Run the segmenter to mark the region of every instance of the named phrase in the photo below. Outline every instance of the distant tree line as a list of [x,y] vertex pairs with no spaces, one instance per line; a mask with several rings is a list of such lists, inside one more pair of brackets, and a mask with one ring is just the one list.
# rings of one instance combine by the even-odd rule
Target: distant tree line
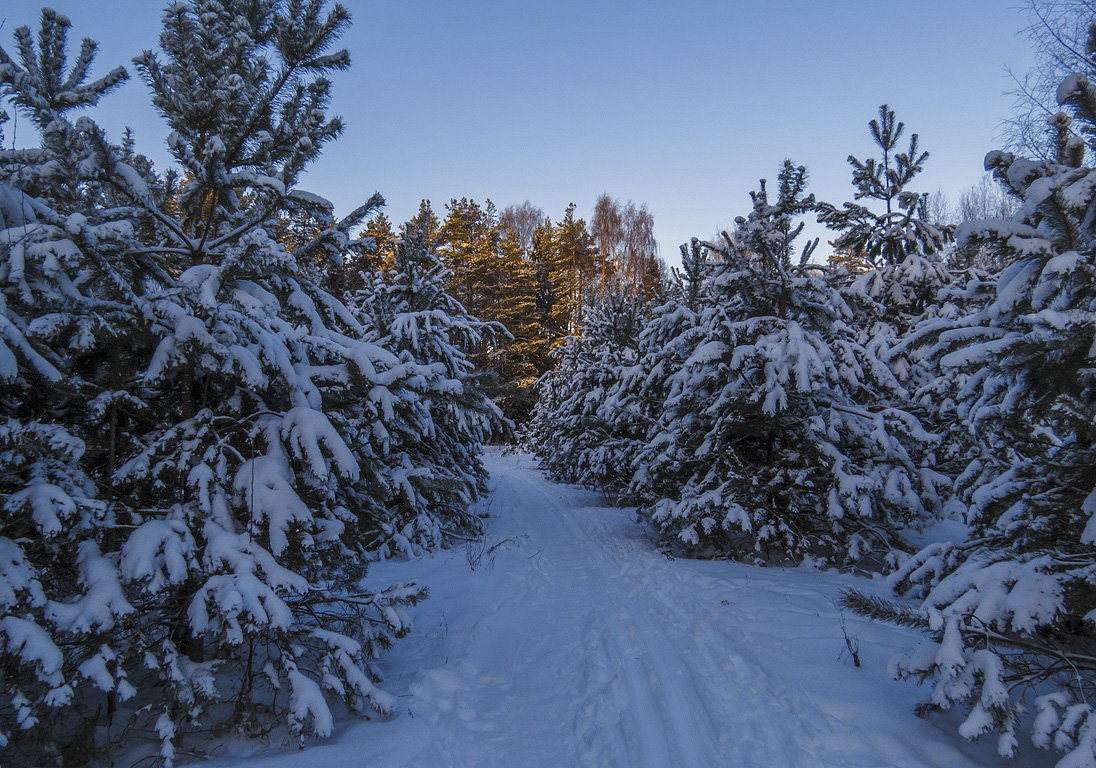
[[483,337],[467,351],[483,377],[481,385],[510,418],[523,421],[536,401],[535,381],[555,364],[552,352],[569,337],[581,333],[588,302],[610,290],[622,291],[645,305],[663,295],[668,275],[653,234],[653,216],[646,206],[620,202],[604,194],[597,199],[589,223],[576,216],[576,206],[572,203],[555,222],[529,200],[499,211],[491,200],[480,203],[466,198],[449,200],[442,219],[425,199],[414,217],[396,228],[383,212],[367,220],[362,233],[369,245],[354,252],[342,267],[330,273],[331,286],[350,293],[368,282],[370,274],[387,269],[392,264],[400,237],[410,230],[418,231],[449,270],[448,289],[469,313],[508,331]]

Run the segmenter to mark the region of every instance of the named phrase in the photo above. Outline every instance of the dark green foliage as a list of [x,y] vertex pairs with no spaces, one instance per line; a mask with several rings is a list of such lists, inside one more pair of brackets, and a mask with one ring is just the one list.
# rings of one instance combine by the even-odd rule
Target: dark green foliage
[[911,136],[909,147],[905,152],[898,151],[899,140],[905,129],[904,123],[896,120],[894,111],[883,105],[879,108],[879,119],[870,121],[869,130],[881,153],[880,159],[872,158],[862,161],[851,155],[847,159],[853,170],[853,184],[856,189],[855,200],[869,199],[882,203],[884,210],[878,214],[857,202],[846,202],[841,210],[826,202],[819,206],[818,221],[842,233],[833,241],[834,249],[875,266],[899,263],[911,254],[933,255],[941,250],[951,237],[950,230],[928,222],[927,193],[918,194],[905,189],[920,172],[929,154],[919,150],[917,133]]
[[852,590],[844,590],[838,601],[841,607],[854,613],[875,620],[929,633],[931,632],[929,621],[925,613],[908,607],[898,602]]
[[859,340],[837,282],[826,270],[808,262],[814,242],[797,251],[794,240],[804,229],[799,217],[813,209],[814,198],[806,194],[806,169],[785,161],[772,197],[765,183],[751,195],[752,209],[719,244],[694,242],[685,255],[679,297],[653,310],[637,330],[614,314],[622,343],[603,328],[595,356],[585,337],[566,346],[558,370],[544,379],[530,444],[555,476],[600,487],[637,504],[668,546],[700,554],[773,562],[879,563],[898,542],[896,528],[939,509],[938,489],[946,481],[932,470],[935,436],[924,432],[915,416],[901,409],[906,393],[885,363]]
[[331,92],[325,73],[348,66],[348,54],[333,47],[350,18],[342,6],[277,0],[231,3],[197,0],[168,8],[160,53],[144,53],[136,62],[172,132],[168,144],[181,171],[157,177],[128,135],[115,147],[90,118],[68,119],[71,108],[92,106],[126,76],[120,68],[98,82],[86,83],[94,46],[86,41],[72,67],[65,64],[65,18],[46,11],[37,47],[23,27],[15,34],[21,65],[0,50],[0,95],[39,127],[40,146],[0,151],[0,481],[5,516],[0,526],[0,757],[6,765],[75,764],[111,759],[121,740],[140,733],[159,741],[159,759],[169,765],[191,730],[267,735],[276,728],[297,739],[331,733],[333,700],[352,710],[391,711],[396,702],[378,687],[372,659],[410,626],[404,608],[425,596],[414,584],[374,590],[361,580],[377,550],[413,552],[445,541],[446,529],[477,525],[468,507],[484,489],[479,450],[500,417],[478,389],[462,344],[475,344],[483,329],[444,293],[444,280],[416,278],[421,247],[396,258],[390,284],[373,285],[383,330],[324,288],[347,255],[361,259],[366,245],[350,234],[384,202],[377,194],[345,218],[335,219],[332,204],[295,186],[305,168],[342,127],[326,114]]

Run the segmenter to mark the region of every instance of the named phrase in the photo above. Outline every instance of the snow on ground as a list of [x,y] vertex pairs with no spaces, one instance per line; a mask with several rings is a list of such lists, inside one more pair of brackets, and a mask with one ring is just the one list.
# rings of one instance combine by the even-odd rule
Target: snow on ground
[[204,764],[218,768],[475,767],[523,768],[572,766],[820,768],[1051,766],[1052,756],[1029,749],[1012,762],[995,757],[992,740],[968,745],[955,732],[955,717],[916,718],[910,711],[925,691],[887,677],[887,659],[916,641],[910,632],[845,615],[845,629],[858,640],[863,667],[853,667],[833,598],[846,586],[885,592],[884,586],[848,575],[804,569],[768,569],[730,563],[667,559],[652,546],[627,509],[605,508],[597,495],[546,481],[528,456],[488,453],[493,491],[485,503],[490,514],[486,547],[458,548],[414,562],[379,563],[370,572],[377,586],[413,578],[429,586],[432,598],[415,609],[416,629],[380,661],[389,676],[383,687],[401,700],[398,715],[387,721],[349,721],[329,741],[311,744],[305,752],[268,750],[248,758],[223,756]]

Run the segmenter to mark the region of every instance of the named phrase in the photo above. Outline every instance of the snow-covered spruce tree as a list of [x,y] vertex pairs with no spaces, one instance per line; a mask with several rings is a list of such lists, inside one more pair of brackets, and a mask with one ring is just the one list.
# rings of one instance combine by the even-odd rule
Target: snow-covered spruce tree
[[944,480],[932,469],[934,437],[903,407],[905,392],[888,367],[859,341],[848,323],[850,311],[824,269],[807,262],[813,247],[809,244],[796,264],[794,241],[804,227],[794,219],[813,208],[813,197],[805,196],[806,171],[787,160],[780,171],[776,194],[771,199],[764,183],[752,195],[753,209],[720,244],[706,244],[718,263],[710,282],[710,297],[692,326],[686,323],[690,349],[679,369],[668,372],[666,405],[639,459],[632,494],[647,501],[641,509],[670,545],[700,553],[771,562],[855,563],[887,555],[897,543],[896,527],[935,513],[939,500],[937,486]]
[[539,399],[524,432],[523,441],[553,478],[563,481],[581,483],[617,494],[627,483],[629,458],[634,451],[633,443],[641,439],[645,429],[642,423],[622,416],[618,395],[620,383],[627,370],[636,364],[637,341],[644,322],[642,299],[619,282],[604,290],[592,289],[583,311],[582,335],[569,337],[555,353],[557,365],[538,381]]
[[[229,725],[253,734],[282,723],[295,734],[331,732],[330,694],[351,707],[391,708],[369,662],[378,649],[407,628],[400,606],[422,593],[404,585],[377,594],[361,590],[365,545],[388,498],[371,481],[391,423],[420,370],[366,337],[366,329],[341,302],[317,286],[318,265],[349,247],[348,231],[379,203],[379,197],[337,222],[329,202],[295,188],[302,170],[342,128],[326,116],[330,87],[322,73],[349,64],[345,51],[328,52],[349,19],[342,6],[268,0],[229,5],[212,1],[173,4],[166,12],[161,55],[146,52],[136,62],[172,132],[168,144],[185,177],[170,200],[125,161],[127,149],[110,146],[91,119],[67,120],[69,108],[93,105],[124,73],[86,84],[94,47],[88,42],[67,74],[64,58],[66,20],[47,11],[36,50],[29,30],[16,32],[21,63],[0,58],[1,93],[38,126],[42,147],[2,153],[5,228],[2,236],[4,420],[0,468],[4,505],[0,643],[5,672],[0,704],[5,763],[85,762],[91,746],[108,744],[132,726],[160,736],[162,759],[169,764],[186,729]],[[305,216],[321,224],[314,236],[288,250],[275,238],[285,216]]]
[[[908,560],[892,577],[899,592],[924,600],[917,612],[852,594],[847,603],[868,616],[920,626],[932,636],[917,649],[891,663],[893,674],[933,684],[928,711],[963,706],[969,713],[959,732],[970,739],[995,731],[1001,755],[1014,755],[1024,712],[1035,712],[1029,728],[1035,746],[1065,752],[1058,766],[1096,766],[1096,714],[1091,703],[1096,686],[1096,554],[1096,486],[1091,469],[1096,460],[1096,380],[1092,363],[1096,290],[1096,170],[1079,166],[1084,151],[1064,132],[1070,117],[1062,113],[1052,121],[1063,137],[1056,162],[1026,160],[1005,152],[991,152],[985,166],[1024,201],[1014,219],[973,222],[961,227],[960,236],[992,250],[1008,267],[999,275],[993,300],[980,310],[952,322],[937,321],[918,332],[934,344],[943,365],[966,374],[959,405],[982,449],[959,482],[967,502],[971,535],[964,543],[932,545]],[[1089,141],[1096,131],[1096,88],[1080,73],[1064,80],[1057,95]],[[1096,28],[1088,52],[1096,51]]]
[[856,188],[855,200],[875,200],[884,207],[878,214],[858,202],[847,202],[839,209],[826,202],[818,205],[818,221],[842,233],[832,242],[836,250],[847,254],[855,260],[876,266],[901,263],[911,253],[932,255],[940,251],[950,238],[950,231],[928,222],[927,193],[919,194],[905,189],[922,169],[929,153],[919,151],[917,134],[912,134],[908,151],[897,151],[899,141],[905,129],[904,123],[897,121],[894,112],[886,104],[879,107],[879,120],[870,120],[869,129],[873,139],[880,149],[881,157],[862,161],[851,155],[847,159],[853,170],[853,183]]
[[349,300],[349,307],[365,328],[365,337],[394,355],[404,378],[400,398],[380,400],[379,406],[390,411],[384,423],[364,424],[375,431],[371,439],[378,443],[377,473],[371,484],[387,489],[385,503],[376,509],[375,536],[369,548],[384,557],[397,553],[412,554],[442,545],[450,534],[480,527],[480,520],[469,513],[469,507],[485,489],[486,473],[480,461],[481,446],[490,438],[510,429],[499,411],[480,389],[478,376],[464,350],[478,348],[481,339],[506,334],[500,325],[476,320],[448,291],[449,271],[429,245],[429,235],[412,226],[405,229],[396,246],[392,268],[385,275],[378,274]]

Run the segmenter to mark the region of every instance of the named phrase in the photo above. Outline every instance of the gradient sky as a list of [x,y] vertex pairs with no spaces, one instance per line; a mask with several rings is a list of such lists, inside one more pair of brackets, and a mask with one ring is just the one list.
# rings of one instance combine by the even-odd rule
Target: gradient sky
[[[421,198],[430,198],[441,216],[450,197],[492,198],[499,208],[529,199],[557,219],[571,200],[587,218],[599,193],[649,204],[664,257],[676,263],[679,244],[694,236],[709,238],[749,209],[748,193],[762,176],[772,179],[785,156],[808,166],[817,197],[839,203],[852,197],[847,155],[870,156],[874,148],[865,125],[886,101],[931,154],[918,191],[944,190],[951,197],[980,178],[984,153],[1000,145],[1000,122],[1011,113],[1006,65],[1021,73],[1031,65],[1029,46],[1018,33],[1028,20],[1011,0],[872,0],[654,1],[598,0],[543,2],[400,0],[374,3],[348,0],[355,24],[343,41],[352,54],[353,69],[335,75],[335,107],[348,129],[306,176],[304,187],[335,202],[337,213],[346,213],[376,190],[388,198],[388,216],[398,223],[413,215]],[[162,2],[58,0],[52,6],[72,19],[74,38],[89,36],[101,43],[96,75],[128,60],[157,41]],[[95,116],[113,137],[127,124],[136,130],[139,149],[163,165],[166,129],[147,103],[146,87],[136,79],[105,100]],[[4,0],[0,44],[12,51],[11,31],[21,24],[36,27],[40,2]],[[18,145],[30,143],[26,120],[16,127]]]

